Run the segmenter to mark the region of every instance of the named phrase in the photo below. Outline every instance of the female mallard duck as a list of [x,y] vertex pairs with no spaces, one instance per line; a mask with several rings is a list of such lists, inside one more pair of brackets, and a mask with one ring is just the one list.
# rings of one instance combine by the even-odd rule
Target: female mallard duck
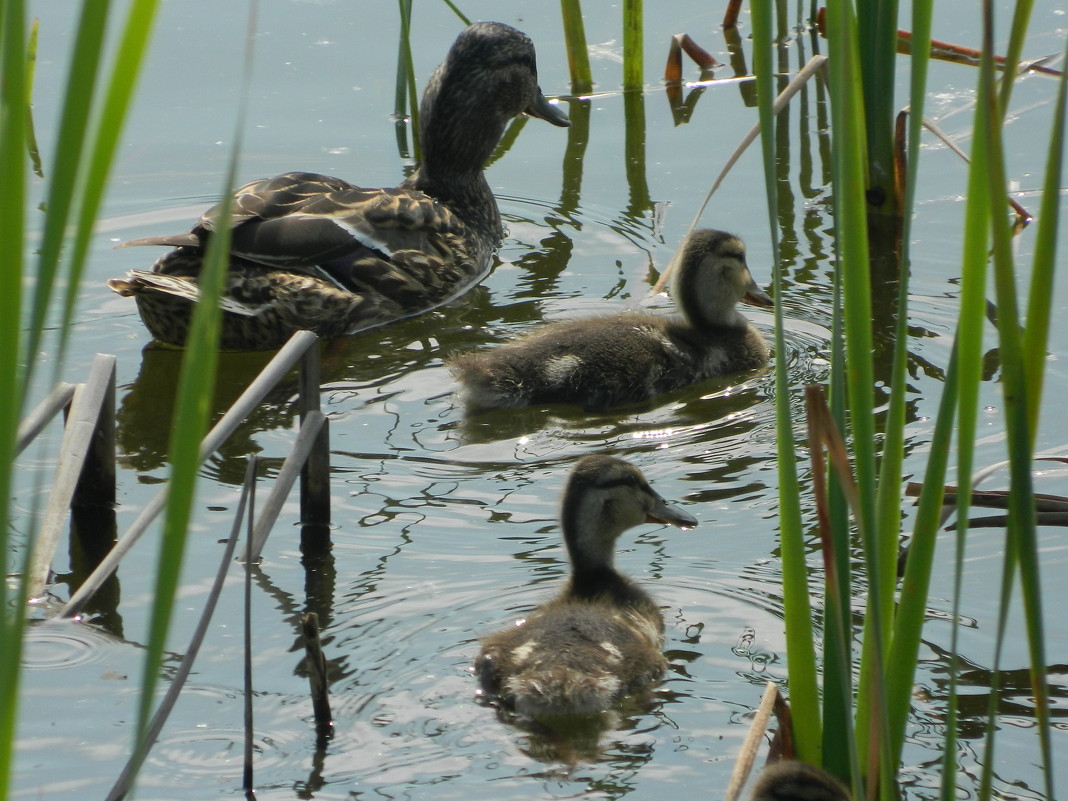
[[[419,110],[423,159],[417,170],[397,188],[365,189],[335,178],[309,173],[290,173],[248,184],[236,192],[229,224],[232,236],[229,272],[224,290],[221,349],[241,350],[278,348],[297,329],[309,329],[326,338],[345,335],[434,308],[461,294],[484,277],[504,232],[498,208],[482,171],[510,119],[524,112],[559,126],[569,125],[566,115],[547,101],[538,86],[534,44],[520,31],[500,23],[484,22],[465,28],[429,81]],[[143,321],[157,340],[176,345],[184,344],[206,241],[217,223],[211,208],[188,234],[147,238],[126,244],[170,245],[177,248],[158,260],[151,271],[136,271],[108,283],[118,294],[135,296]]]
[[752,792],[751,801],[851,801],[850,794],[841,782],[825,770],[798,761],[782,761],[767,766],[762,772]]
[[598,455],[581,458],[571,474],[562,499],[561,525],[571,564],[571,576],[557,597],[540,607],[513,627],[484,639],[476,667],[483,694],[524,719],[535,720],[562,715],[584,715],[604,710],[617,700],[659,680],[667,664],[662,652],[664,624],[659,607],[644,590],[614,569],[614,544],[623,531],[644,522],[661,522],[689,528],[698,524],[692,516],[669,505],[652,489],[638,468],[618,459]]
[[769,348],[760,334],[734,306],[743,298],[754,305],[771,306],[773,301],[753,280],[746,263],[743,243],[737,237],[716,230],[697,230],[683,244],[672,290],[682,317],[630,311],[611,316],[601,316],[546,324],[541,330],[502,347],[454,358],[449,365],[463,386],[462,393],[471,409],[522,406],[541,403],[579,404],[590,410],[640,402],[704,379],[763,366],[769,359]]

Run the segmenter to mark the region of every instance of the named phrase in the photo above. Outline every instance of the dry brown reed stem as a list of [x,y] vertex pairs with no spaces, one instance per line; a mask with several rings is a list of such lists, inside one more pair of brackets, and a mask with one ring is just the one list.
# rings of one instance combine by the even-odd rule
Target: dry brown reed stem
[[[785,706],[777,684],[769,681],[739,753],[725,793],[724,801],[735,801],[748,778],[755,760],[760,741],[767,730],[772,714]],[[779,728],[783,728],[781,718]]]

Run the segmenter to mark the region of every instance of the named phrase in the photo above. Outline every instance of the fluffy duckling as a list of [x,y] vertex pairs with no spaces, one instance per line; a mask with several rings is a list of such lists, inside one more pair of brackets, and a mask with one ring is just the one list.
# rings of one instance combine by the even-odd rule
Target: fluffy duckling
[[[324,337],[342,336],[431,309],[461,294],[488,274],[492,253],[504,236],[498,206],[482,171],[510,119],[525,112],[559,126],[570,125],[565,114],[546,100],[538,85],[534,45],[524,33],[502,23],[484,22],[465,28],[429,81],[419,110],[423,159],[417,170],[397,188],[365,189],[339,179],[312,173],[293,172],[248,184],[236,192],[229,224],[232,237],[229,274],[224,288],[221,348],[231,350],[278,348],[297,329],[309,329]],[[134,296],[144,323],[157,340],[174,345],[184,345],[205,247],[216,222],[214,208],[200,218],[190,233],[137,240],[126,244],[175,246],[148,271],[134,271],[108,283],[120,295]]]
[[782,761],[767,766],[762,772],[752,792],[751,801],[852,801],[849,792],[839,780],[825,770],[797,761]]
[[583,715],[602,711],[624,696],[647,687],[660,679],[667,664],[662,652],[664,624],[658,605],[641,587],[614,569],[614,546],[622,531],[645,522],[660,522],[688,528],[698,525],[695,518],[669,504],[652,489],[638,468],[613,457],[595,455],[581,458],[569,477],[562,501],[561,526],[571,565],[571,576],[558,595],[511,628],[485,638],[475,667],[481,684],[480,695],[494,700],[523,719],[538,720],[563,715]]
[[550,323],[516,341],[493,349],[452,358],[449,366],[462,385],[461,393],[471,410],[549,403],[576,404],[588,409],[600,409],[646,401],[661,394],[709,378],[764,366],[769,360],[769,349],[762,336],[734,306],[743,299],[754,305],[772,306],[772,299],[754,282],[746,263],[744,245],[736,236],[716,230],[697,230],[683,244],[672,290],[682,315],[667,316],[633,312]]

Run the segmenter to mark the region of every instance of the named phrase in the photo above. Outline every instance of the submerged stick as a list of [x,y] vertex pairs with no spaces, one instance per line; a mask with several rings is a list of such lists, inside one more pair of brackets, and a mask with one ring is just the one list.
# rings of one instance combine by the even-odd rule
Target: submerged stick
[[155,742],[191,671],[217,604],[225,579],[233,560],[249,494],[249,486],[254,479],[254,458],[248,467],[233,526],[225,547],[214,582],[207,596],[204,607],[185,654],[180,663],[164,697],[146,730],[143,746],[135,750],[108,795],[106,801],[118,801],[126,796],[144,759]]
[[309,613],[302,618],[301,622],[307,660],[309,682],[317,731],[318,747],[322,748],[333,735],[333,720],[328,695],[328,686],[326,670],[326,661],[321,644],[317,614]]

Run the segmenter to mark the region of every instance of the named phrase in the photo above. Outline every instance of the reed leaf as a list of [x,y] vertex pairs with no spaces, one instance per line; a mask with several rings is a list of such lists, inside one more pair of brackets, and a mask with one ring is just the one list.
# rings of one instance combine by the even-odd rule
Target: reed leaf
[[[24,235],[27,170],[24,156],[28,108],[26,101],[26,18],[23,0],[9,0],[0,5],[0,69],[4,77],[0,84],[0,187],[0,242],[22,243]],[[0,393],[0,547],[6,558],[12,551],[9,517],[15,437],[20,411],[21,288],[23,280],[23,248],[17,246],[0,248],[0,279],[15,291],[0,292],[0,383],[9,389]],[[0,798],[6,798],[10,781],[17,712],[22,635],[24,627],[23,606],[25,582],[15,590],[6,579],[0,586],[0,744]],[[26,554],[32,549],[25,544]]]
[[[28,330],[26,353],[37,353],[46,327],[48,310],[53,296],[60,267],[60,259],[70,217],[76,203],[76,183],[87,145],[89,118],[99,79],[100,63],[106,29],[109,3],[83,3],[64,95],[54,158],[51,165],[46,201],[46,209]],[[35,359],[27,359],[27,378],[22,391],[27,393],[32,383]],[[57,359],[54,363],[57,371],[63,360]]]
[[[985,124],[990,158],[985,173],[988,183],[993,244],[994,282],[996,291],[1005,419],[1010,463],[1009,508],[1002,616],[999,632],[1004,630],[1014,563],[1019,567],[1031,666],[1031,680],[1047,797],[1053,798],[1053,766],[1050,736],[1050,698],[1045,674],[1047,661],[1043,633],[1040,577],[1032,469],[1035,435],[1030,407],[1037,409],[1037,400],[1032,404],[1027,397],[1035,391],[1035,386],[1029,382],[1023,349],[1023,334],[1020,326],[1014,261],[1012,249],[1012,230],[1003,196],[1007,181],[1002,135],[1005,107],[1000,104],[995,82],[993,10],[988,2],[984,9],[984,43],[978,104],[986,108],[979,118]],[[1026,23],[1015,31],[1022,37]],[[1006,81],[1014,71],[1006,69]]]
[[[888,765],[883,669],[894,596],[884,588],[892,586],[894,565],[879,557],[884,550],[882,538],[891,535],[878,529],[875,511],[876,479],[874,410],[872,400],[874,382],[870,259],[866,210],[865,101],[861,86],[856,18],[849,2],[829,5],[827,15],[833,147],[832,152],[838,270],[841,274],[847,394],[859,504],[857,523],[865,562],[868,592],[856,717],[857,750],[862,759],[867,758],[869,780],[877,763],[881,785],[886,793],[896,770]],[[897,525],[892,533],[896,544]]]
[[781,489],[779,512],[780,546],[783,569],[783,591],[792,718],[799,757],[814,764],[821,764],[822,732],[807,569],[800,504],[797,494],[786,489],[798,486],[791,410],[789,405],[790,384],[787,372],[785,334],[782,303],[784,285],[779,250],[777,212],[776,120],[773,111],[775,96],[775,69],[772,59],[772,10],[762,3],[751,6],[754,43],[754,71],[756,80],[766,192],[773,257],[773,295],[778,301],[775,308],[775,364],[777,447],[778,481]]
[[247,35],[242,86],[228,171],[223,184],[213,235],[208,243],[198,281],[199,301],[194,307],[178,382],[177,398],[168,451],[171,455],[171,472],[161,547],[157,559],[156,578],[143,673],[137,731],[135,765],[139,767],[149,745],[145,736],[150,723],[155,686],[162,662],[181,570],[198,477],[200,444],[209,426],[219,354],[218,347],[222,313],[219,305],[230,262],[230,218],[250,92],[255,35],[255,8],[251,9]]

